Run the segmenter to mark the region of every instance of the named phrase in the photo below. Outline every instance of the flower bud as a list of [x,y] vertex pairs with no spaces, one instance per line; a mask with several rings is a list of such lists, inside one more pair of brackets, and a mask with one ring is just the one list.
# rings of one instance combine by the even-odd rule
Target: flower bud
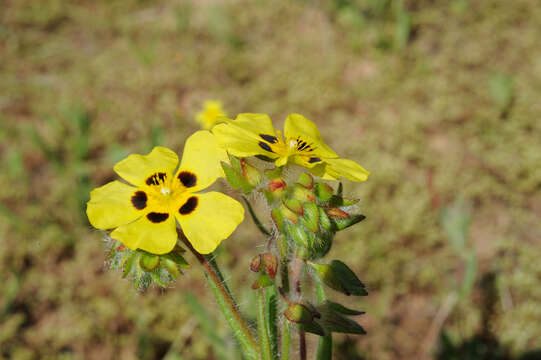
[[299,184],[295,184],[292,189],[291,195],[292,197],[301,201],[315,202],[315,196],[313,190],[305,188],[305,187]]
[[313,322],[314,318],[314,314],[308,307],[303,304],[299,303],[291,303],[284,313],[285,317],[291,322],[304,324],[308,324]]
[[157,268],[160,263],[160,257],[156,255],[144,252],[141,256],[139,260],[139,264],[144,270],[148,271],[152,271]]
[[245,159],[241,159],[240,166],[241,164],[241,171],[242,175],[248,184],[249,184],[253,187],[257,186],[261,181],[262,177],[262,176],[259,170],[250,164]]
[[364,296],[368,294],[366,291],[365,286],[349,268],[342,262],[338,260],[334,260],[329,264],[318,264],[311,261],[307,262],[317,273],[322,282],[333,289],[348,295]]
[[290,210],[296,214],[302,216],[303,214],[303,209],[302,205],[300,201],[296,199],[283,199],[282,201],[285,206]]
[[260,274],[257,280],[253,283],[252,288],[254,290],[270,286],[274,284],[273,280],[271,279],[269,275],[265,274]]
[[276,275],[278,267],[278,257],[270,253],[266,253],[261,255],[265,267],[266,273],[271,277],[269,278],[274,279]]
[[319,213],[318,208],[316,204],[311,202],[307,202],[303,204],[303,217],[300,222],[307,228],[314,233],[317,233],[319,229]]
[[261,255],[256,255],[252,260],[250,264],[250,270],[253,272],[259,272],[261,267],[262,259],[261,260]]
[[305,172],[300,175],[297,180],[297,183],[301,185],[307,189],[312,189],[314,185],[314,180],[312,176],[308,173]]
[[324,203],[330,200],[333,195],[334,191],[332,187],[328,184],[319,182],[315,184],[315,194],[318,201]]

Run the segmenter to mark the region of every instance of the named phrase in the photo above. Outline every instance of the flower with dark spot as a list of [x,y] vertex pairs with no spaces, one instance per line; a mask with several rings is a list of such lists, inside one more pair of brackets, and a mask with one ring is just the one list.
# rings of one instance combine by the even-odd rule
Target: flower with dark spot
[[132,250],[141,249],[154,254],[162,254],[169,253],[177,242],[176,221],[196,251],[205,254],[214,251],[221,241],[229,236],[244,218],[244,209],[239,202],[219,192],[198,192],[208,187],[219,177],[224,176],[220,162],[228,159],[226,152],[220,148],[214,135],[207,131],[198,131],[187,139],[182,159],[177,171],[178,156],[172,151],[164,147],[156,147],[147,155],[134,154],[116,164],[113,170],[130,184],[115,180],[92,191],[87,206],[87,215],[91,224],[98,229],[113,230],[110,234],[111,238],[116,239]]
[[261,155],[274,160],[277,167],[292,163],[311,169],[312,173],[326,179],[337,180],[344,177],[350,180],[360,182],[365,181],[370,173],[361,166],[352,160],[340,158],[329,146],[324,143],[315,124],[301,115],[297,114],[289,114],[285,122],[283,137],[281,131],[275,131],[270,118],[264,114],[239,114],[235,120],[227,119],[224,123],[214,126],[212,131],[216,136],[221,146],[225,148],[230,154],[239,157],[245,157]]

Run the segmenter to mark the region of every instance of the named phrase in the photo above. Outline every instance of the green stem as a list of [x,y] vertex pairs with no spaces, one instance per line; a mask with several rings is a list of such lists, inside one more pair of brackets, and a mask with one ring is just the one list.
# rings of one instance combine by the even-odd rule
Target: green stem
[[273,335],[272,327],[275,322],[272,318],[273,316],[270,306],[270,302],[275,300],[271,300],[270,292],[267,290],[274,287],[268,287],[257,290],[257,314],[259,338],[260,342],[261,356],[263,360],[274,360],[276,357],[276,338],[275,331]]
[[258,228],[264,235],[269,236],[271,235],[271,232],[265,228],[263,224],[261,223],[247,198],[243,196],[243,199],[248,208],[250,214],[255,224]]
[[[293,262],[291,270],[291,277],[293,285],[293,290],[299,297],[301,294],[301,280],[303,273],[304,267],[304,263],[301,259],[295,258]],[[306,337],[305,331],[298,329],[299,341],[299,351],[301,360],[307,360]]]
[[290,324],[288,320],[287,319],[283,319],[282,323],[281,336],[281,359],[284,360],[289,360],[290,358],[290,344],[291,340],[290,329]]
[[179,236],[189,250],[190,250],[205,269],[205,276],[216,298],[220,308],[240,344],[243,353],[248,360],[259,360],[259,347],[242,316],[224,281],[219,269],[214,261],[210,262],[207,258],[194,249],[182,232],[179,232]]
[[[333,334],[329,333],[319,338],[318,343],[316,358],[316,360],[332,360],[332,335]],[[314,282],[316,294],[317,299],[319,303],[321,303],[326,300],[325,291],[322,283],[318,276],[314,276]]]

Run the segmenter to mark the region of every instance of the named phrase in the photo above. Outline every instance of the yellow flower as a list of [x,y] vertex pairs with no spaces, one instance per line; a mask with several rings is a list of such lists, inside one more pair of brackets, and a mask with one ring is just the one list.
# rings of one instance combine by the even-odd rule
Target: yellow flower
[[209,129],[213,127],[219,119],[227,116],[224,111],[222,107],[222,103],[218,101],[205,101],[203,106],[203,110],[196,114],[196,121],[205,129]]
[[244,218],[244,209],[239,202],[219,192],[198,193],[209,186],[219,177],[224,176],[219,160],[227,160],[227,154],[218,144],[215,137],[209,131],[198,131],[187,139],[182,159],[177,169],[179,158],[174,152],[164,147],[156,147],[147,155],[134,154],[119,162],[114,167],[115,172],[131,185],[116,180],[92,191],[87,206],[87,215],[91,224],[98,229],[114,229],[110,236],[133,250],[140,249],[156,254],[164,254],[170,252],[177,243],[176,220],[194,248],[200,253],[207,254],[215,250],[222,240],[228,237]]
[[315,174],[324,178],[336,180],[342,176],[350,180],[360,182],[365,181],[370,173],[354,161],[341,158],[322,141],[319,131],[314,123],[299,114],[289,114],[285,122],[283,137],[281,131],[275,131],[270,118],[264,114],[247,114],[239,114],[235,120],[227,120],[227,123],[216,125],[212,130],[221,145],[232,155],[242,157],[261,155],[275,160],[276,166],[283,166],[289,162],[308,168]]

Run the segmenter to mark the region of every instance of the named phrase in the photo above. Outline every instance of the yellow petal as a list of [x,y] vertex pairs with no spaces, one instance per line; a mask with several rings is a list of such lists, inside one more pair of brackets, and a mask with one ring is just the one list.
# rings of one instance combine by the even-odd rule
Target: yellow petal
[[114,169],[116,173],[130,183],[139,187],[145,186],[145,182],[150,176],[161,172],[166,174],[168,178],[170,177],[177,166],[178,162],[178,156],[170,149],[163,147],[156,147],[147,155],[133,154],[115,164]]
[[266,114],[239,114],[236,120],[228,120],[227,124],[220,124],[213,127],[212,131],[216,136],[220,145],[232,155],[240,157],[245,157],[257,155],[264,155],[271,158],[275,158],[278,156],[271,151],[265,150],[270,148],[267,142],[260,136],[265,135],[275,136],[275,132],[270,119]]
[[194,192],[206,188],[216,181],[217,177],[223,177],[224,175],[221,165],[221,161],[229,161],[228,156],[225,150],[220,147],[215,136],[210,131],[197,131],[187,139],[185,145],[180,167],[175,176],[175,181],[181,181],[185,187],[190,188],[190,192]]
[[365,181],[370,173],[370,172],[365,169],[354,161],[347,159],[323,159],[328,164],[325,168],[325,173],[324,178],[326,178],[325,175],[332,177],[330,178],[338,179],[342,176],[352,181],[361,182]]
[[180,208],[176,213],[176,217],[179,222],[184,233],[192,245],[199,253],[206,254],[210,253],[215,250],[222,240],[226,239],[236,228],[242,221],[244,217],[244,209],[239,202],[221,193],[215,192],[209,192],[202,194],[192,194]]
[[312,147],[316,147],[316,155],[327,158],[339,157],[333,150],[324,143],[317,127],[313,122],[298,114],[289,114],[285,121],[284,132],[286,139],[292,138],[295,139],[299,138],[309,143],[313,143]]
[[[131,223],[123,225],[119,227],[111,233],[111,237],[119,241],[128,247],[133,250],[137,249],[141,249],[154,254],[164,254],[170,252],[174,247],[177,241],[176,225],[174,217],[169,214],[163,214],[159,217],[153,217],[152,215],[157,213],[150,213]],[[153,222],[148,219],[151,218],[155,221],[162,220],[159,222]],[[167,215],[167,219],[162,219]]]
[[[90,199],[87,205],[86,213],[91,224],[96,228],[106,230],[134,221],[145,213],[142,201],[146,204],[145,198],[137,197],[138,189],[118,181],[113,181],[103,186],[95,189],[90,194]],[[131,201],[135,195],[134,202]]]

